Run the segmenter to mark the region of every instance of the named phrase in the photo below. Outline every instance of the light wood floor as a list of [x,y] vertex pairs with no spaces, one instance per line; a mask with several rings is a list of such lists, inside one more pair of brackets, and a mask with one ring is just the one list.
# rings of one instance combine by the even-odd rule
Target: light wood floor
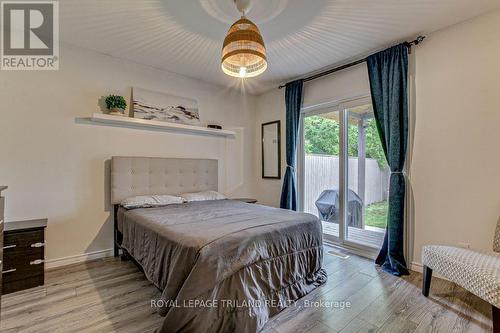
[[[418,273],[399,279],[379,270],[371,261],[352,255],[346,260],[326,253],[324,265],[329,275],[328,283],[299,301],[298,306],[287,309],[272,319],[265,328],[264,333],[305,332],[475,332],[491,332],[491,314],[489,305],[462,289],[443,280],[434,279],[429,300],[422,296],[420,290],[422,276]],[[160,293],[144,277],[132,263],[110,258],[47,271],[45,286],[2,297],[2,332],[153,332],[163,320],[150,308],[150,299],[158,297]],[[343,309],[305,307],[307,301],[349,301],[352,307]]]

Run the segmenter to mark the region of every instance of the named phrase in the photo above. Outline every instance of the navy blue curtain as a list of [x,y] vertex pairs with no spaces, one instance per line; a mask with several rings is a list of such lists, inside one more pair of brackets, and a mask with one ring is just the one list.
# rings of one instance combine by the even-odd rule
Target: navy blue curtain
[[280,203],[280,207],[286,209],[297,210],[297,197],[295,177],[296,157],[298,135],[299,127],[300,115],[303,99],[303,80],[297,80],[286,85],[285,95],[286,111],[286,158],[287,166],[283,184]]
[[377,126],[384,150],[391,172],[389,190],[389,208],[387,226],[383,246],[375,262],[389,273],[398,276],[409,274],[404,256],[404,217],[405,195],[405,176],[402,171],[404,166],[408,139],[408,94],[407,90],[408,64],[408,49],[406,44],[401,44],[370,56],[367,60],[372,100]]

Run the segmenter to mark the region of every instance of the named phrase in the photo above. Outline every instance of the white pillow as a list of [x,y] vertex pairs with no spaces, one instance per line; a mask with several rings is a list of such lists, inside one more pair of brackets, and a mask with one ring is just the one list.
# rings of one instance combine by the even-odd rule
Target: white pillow
[[179,204],[184,203],[183,198],[177,196],[165,195],[148,195],[144,196],[136,196],[127,198],[121,201],[121,206],[127,209],[140,208],[144,208],[159,207],[168,205],[173,204]]
[[181,196],[185,201],[190,202],[200,201],[217,200],[222,200],[227,199],[224,195],[218,192],[214,191],[206,191],[202,192],[192,193],[187,193],[181,194]]

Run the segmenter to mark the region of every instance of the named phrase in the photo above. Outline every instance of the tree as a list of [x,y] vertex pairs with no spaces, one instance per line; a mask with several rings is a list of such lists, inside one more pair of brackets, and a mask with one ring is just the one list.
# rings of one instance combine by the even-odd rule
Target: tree
[[[309,116],[304,119],[304,138],[305,152],[308,154],[318,154],[340,156],[340,125],[338,121],[318,116]],[[387,167],[387,163],[377,130],[375,119],[370,119],[366,121],[365,141],[366,147],[366,157],[376,159],[380,168],[383,169]],[[350,157],[358,157],[358,138],[359,136],[357,124],[349,124],[348,129],[348,153]]]
[[366,146],[366,151],[367,157],[375,159],[378,163],[380,168],[384,169],[388,167],[387,161],[380,138],[377,128],[376,124],[376,120],[373,118],[367,121],[367,126],[365,134],[366,138],[365,142]]
[[305,151],[309,154],[316,154],[333,155],[338,156],[340,153],[340,144],[339,140],[340,126],[338,122],[318,116],[312,116],[304,118],[304,129]]

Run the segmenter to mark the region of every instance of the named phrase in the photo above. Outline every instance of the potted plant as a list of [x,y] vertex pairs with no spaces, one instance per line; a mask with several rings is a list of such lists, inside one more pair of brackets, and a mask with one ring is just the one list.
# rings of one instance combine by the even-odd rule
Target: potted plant
[[125,115],[125,110],[127,106],[127,104],[123,96],[115,95],[109,95],[105,100],[106,106],[108,110],[110,110],[109,114],[114,115],[121,115],[121,116]]

